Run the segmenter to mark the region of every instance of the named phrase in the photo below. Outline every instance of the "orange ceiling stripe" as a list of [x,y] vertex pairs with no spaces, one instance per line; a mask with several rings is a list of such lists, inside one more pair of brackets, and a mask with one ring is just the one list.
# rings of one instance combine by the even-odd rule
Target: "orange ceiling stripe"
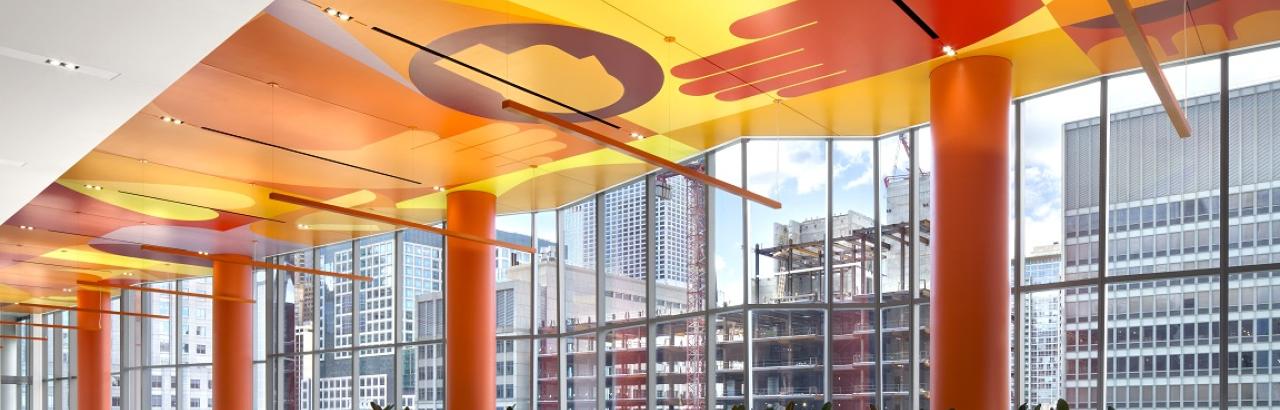
[[372,280],[372,278],[365,276],[333,272],[301,267],[270,263],[253,260],[242,260],[219,255],[207,255],[200,253],[174,248],[151,245],[141,245],[142,250],[214,261],[241,264],[255,267],[289,271],[312,274],[313,275],[334,277],[357,281],[367,282]]
[[227,301],[241,303],[256,303],[251,299],[195,293],[158,288],[112,284],[108,283],[98,283],[86,281],[77,281],[77,284],[86,287],[95,287],[108,288],[165,294],[170,295],[200,298],[206,299]]
[[502,108],[519,112],[539,120],[564,128],[601,145],[621,152],[627,155],[645,162],[668,170],[689,178],[720,189],[746,199],[774,209],[780,209],[783,205],[778,201],[731,184],[697,171],[689,167],[667,160],[635,147],[626,144],[605,135],[552,115],[511,100],[503,100]]
[[157,319],[169,319],[171,317],[160,315],[132,312],[104,310],[89,308],[84,308],[72,306],[65,306],[24,302],[16,302],[7,307],[20,306],[24,306],[60,310],[65,310],[117,315]]
[[520,251],[532,254],[537,252],[532,247],[505,242],[470,234],[443,229],[424,224],[383,215],[337,206],[280,193],[273,192],[269,194],[269,198],[278,201],[320,210],[327,211],[354,217],[382,222],[397,226],[421,230],[454,238],[473,241]]
[[1191,137],[1191,130],[1188,120],[1170,86],[1153,52],[1141,27],[1138,23],[1128,0],[1108,0],[1115,16],[1143,69],[1150,81],[1173,125],[1181,139]]

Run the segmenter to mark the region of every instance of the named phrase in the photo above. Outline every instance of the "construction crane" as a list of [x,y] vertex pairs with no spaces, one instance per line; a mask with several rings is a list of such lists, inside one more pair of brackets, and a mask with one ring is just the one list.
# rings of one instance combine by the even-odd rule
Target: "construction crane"
[[[687,235],[692,247],[692,253],[686,277],[686,300],[691,309],[705,308],[706,296],[707,249],[706,236],[706,203],[707,191],[706,186],[673,173],[660,173],[656,178],[657,192],[660,200],[673,200],[675,195],[684,194],[688,201],[687,216],[690,220]],[[701,410],[705,408],[705,393],[706,327],[705,318],[701,316],[693,316],[686,320],[685,336],[687,340],[685,351],[688,368],[686,383],[688,394],[676,396],[681,409]],[[696,169],[705,172],[705,163],[691,165]],[[681,184],[683,188],[673,187],[672,183]]]

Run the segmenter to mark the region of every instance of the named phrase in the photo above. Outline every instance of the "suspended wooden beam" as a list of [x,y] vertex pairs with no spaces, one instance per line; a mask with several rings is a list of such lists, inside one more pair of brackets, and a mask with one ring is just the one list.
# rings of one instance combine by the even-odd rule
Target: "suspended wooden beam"
[[470,234],[443,229],[420,223],[354,209],[328,204],[321,202],[284,194],[272,192],[268,197],[273,200],[354,217],[376,221],[407,228],[411,228],[459,239],[473,241],[534,254],[536,250],[532,247],[505,242]]
[[303,267],[270,263],[253,260],[244,260],[218,255],[211,255],[174,248],[151,245],[141,245],[141,250],[202,259],[206,260],[240,264],[256,267],[312,274],[312,275],[334,277],[357,281],[367,282],[373,279],[369,277],[358,275],[333,272]]
[[214,300],[218,300],[241,303],[256,303],[251,299],[212,295],[208,294],[179,291],[160,288],[137,286],[122,285],[105,283],[97,283],[86,281],[77,281],[77,284],[84,287],[93,287],[108,288],[155,293],[178,296],[190,297]]
[[1162,71],[1144,32],[1137,21],[1133,10],[1128,0],[1108,0],[1113,13],[1124,33],[1135,55],[1149,79],[1176,131],[1181,138],[1187,138],[1191,136],[1191,128],[1187,118]]
[[22,336],[12,335],[0,335],[0,339],[16,339],[25,340],[42,341],[46,341],[47,339],[43,337]]
[[171,317],[160,315],[132,312],[105,310],[89,308],[84,308],[73,306],[65,306],[23,302],[15,302],[8,307],[18,306],[22,306],[60,310],[78,311],[103,314],[107,314],[145,318],[160,319],[169,319]]
[[683,165],[668,160],[622,142],[616,139],[514,101],[510,100],[504,100],[501,108],[518,112],[550,124],[569,130],[586,139],[655,166],[674,172],[688,178],[717,188],[743,198],[774,209],[778,209],[782,206],[780,202],[713,177]]
[[98,330],[96,329],[91,329],[75,326],[43,323],[23,322],[0,320],[0,325],[26,326],[72,330]]

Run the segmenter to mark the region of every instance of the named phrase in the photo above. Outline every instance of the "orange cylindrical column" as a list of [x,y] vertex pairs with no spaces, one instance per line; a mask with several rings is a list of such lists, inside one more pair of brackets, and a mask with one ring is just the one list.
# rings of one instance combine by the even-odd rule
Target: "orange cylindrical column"
[[935,169],[932,175],[933,212],[931,234],[933,280],[930,306],[931,338],[930,402],[933,409],[1007,409],[1010,401],[1009,378],[1009,317],[1008,190],[1009,184],[1008,119],[1011,100],[1011,61],[1000,57],[980,56],[955,60],[936,68],[931,74],[931,118]]
[[[220,409],[253,409],[254,382],[252,348],[253,336],[253,304],[215,299],[212,302],[212,372],[213,403]],[[246,299],[253,299],[253,275],[248,265],[241,263],[214,261],[212,295]],[[228,258],[248,262],[250,258],[240,255],[220,255]]]
[[[495,367],[496,357],[494,251],[491,245],[460,239],[449,238],[446,245],[446,336],[445,362],[446,410],[492,409],[496,407]],[[496,199],[493,194],[475,191],[450,192],[447,197],[447,226],[449,230],[490,238],[495,236]]]
[[[78,330],[75,331],[77,344],[77,408],[81,410],[109,410],[111,405],[110,399],[111,395],[110,361],[111,353],[111,321],[107,315],[80,310],[76,312]],[[76,292],[78,308],[109,310],[110,294],[99,290],[80,289]]]

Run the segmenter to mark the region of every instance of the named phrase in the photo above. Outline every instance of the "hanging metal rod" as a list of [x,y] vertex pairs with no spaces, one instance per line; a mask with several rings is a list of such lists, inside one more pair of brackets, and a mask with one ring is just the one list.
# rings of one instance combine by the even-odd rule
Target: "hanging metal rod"
[[83,287],[95,287],[108,288],[146,292],[188,297],[235,302],[240,303],[256,303],[251,299],[232,297],[180,291],[158,288],[124,285],[105,283],[98,283],[86,281],[77,281],[77,284]]
[[397,218],[339,206],[332,205],[321,202],[274,192],[269,194],[269,198],[273,200],[354,217],[376,221],[403,227],[416,229],[459,239],[468,240],[515,250],[532,254],[536,253],[535,248],[496,240],[476,235],[443,229],[420,223]]
[[373,279],[369,277],[359,275],[339,273],[308,268],[263,262],[250,259],[243,260],[222,255],[212,255],[173,248],[151,245],[141,245],[141,250],[202,259],[212,261],[240,264],[255,267],[305,273],[320,276],[336,277],[356,281],[367,282]]
[[673,162],[622,142],[616,139],[522,104],[512,100],[505,100],[501,103],[503,108],[521,113],[542,121],[568,130],[586,139],[655,166],[677,173],[685,177],[720,189],[759,204],[775,209],[779,209],[783,206],[780,202],[710,176],[686,166]]

